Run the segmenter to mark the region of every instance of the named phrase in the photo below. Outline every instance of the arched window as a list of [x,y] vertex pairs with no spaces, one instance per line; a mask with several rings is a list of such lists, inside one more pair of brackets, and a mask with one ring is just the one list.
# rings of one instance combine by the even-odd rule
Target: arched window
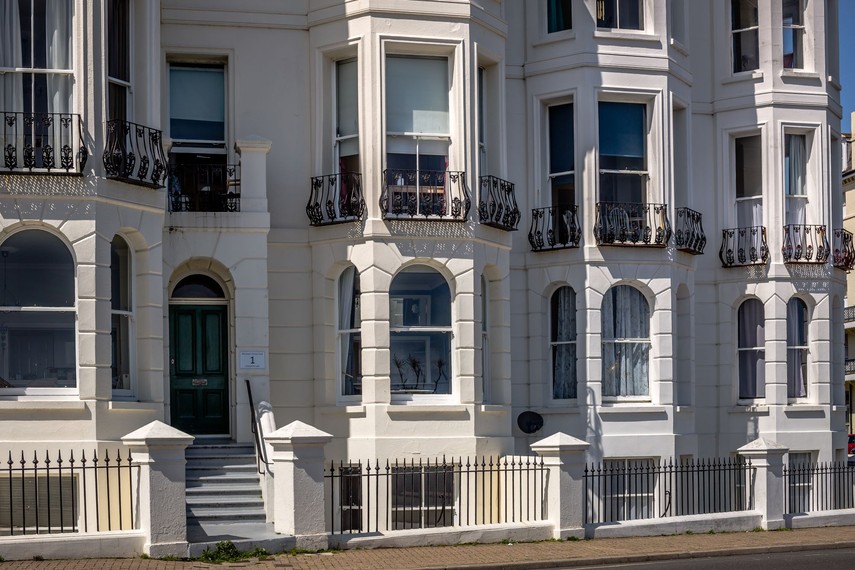
[[756,299],[748,299],[740,305],[738,312],[738,339],[739,399],[752,399],[765,397],[765,320],[763,303]]
[[604,296],[602,308],[602,332],[603,396],[645,396],[649,394],[650,309],[646,299],[640,291],[628,285],[620,285],[611,288]]
[[360,330],[361,322],[359,276],[354,267],[348,267],[339,278],[338,289],[338,332],[340,351],[341,395],[348,396],[362,395],[361,357],[361,337]]
[[225,295],[221,286],[212,278],[208,276],[199,274],[194,274],[183,278],[175,287],[172,295],[172,299],[193,298],[218,299],[224,299]]
[[391,392],[402,394],[449,394],[451,386],[451,302],[450,289],[445,279],[435,270],[421,266],[413,266],[403,270],[394,277],[390,290],[391,374]]
[[25,230],[12,235],[0,245],[0,261],[2,265],[2,289],[0,293],[0,388],[25,390],[38,389],[74,388],[77,384],[77,360],[76,355],[74,263],[68,248],[55,236],[40,230]]
[[807,396],[807,355],[808,351],[807,330],[807,321],[808,317],[806,304],[801,299],[794,297],[788,302],[787,309],[787,383],[788,399],[803,398]]
[[129,393],[131,389],[131,369],[130,340],[132,324],[133,306],[131,291],[131,278],[130,251],[124,239],[119,236],[115,236],[111,243],[111,356],[112,387],[116,391],[125,391]]
[[565,286],[555,291],[551,298],[550,325],[550,348],[552,364],[552,383],[554,399],[572,399],[577,397],[576,366],[576,294],[572,288]]

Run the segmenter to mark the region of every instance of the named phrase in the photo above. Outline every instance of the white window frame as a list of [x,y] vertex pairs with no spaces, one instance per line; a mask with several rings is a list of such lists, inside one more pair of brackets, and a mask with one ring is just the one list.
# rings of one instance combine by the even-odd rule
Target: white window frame
[[[807,69],[807,36],[806,19],[805,0],[796,0],[799,5],[798,10],[801,22],[800,24],[788,24],[782,21],[782,66],[785,70],[792,71],[803,71]],[[783,39],[787,33],[787,30],[791,30],[793,35],[793,53],[795,61],[795,54],[800,52],[801,58],[801,65],[785,66],[783,59]],[[836,20],[826,20],[832,25],[836,25]],[[798,49],[795,39],[799,36]],[[783,9],[783,3],[787,0],[781,0],[781,5]]]
[[[602,348],[601,355],[601,359],[603,363],[602,369],[604,370],[605,361],[604,357],[606,345],[625,344],[629,345],[634,344],[647,345],[647,394],[623,394],[607,395],[603,392],[602,397],[604,402],[650,402],[652,398],[652,387],[650,374],[651,372],[651,363],[653,348],[651,337],[643,338],[628,337],[624,338],[606,338],[604,334],[601,334],[601,342]],[[635,290],[643,297],[648,309],[648,331],[651,336],[653,335],[652,325],[653,323],[654,311],[649,301],[642,291],[626,283],[619,283],[612,286],[605,294],[610,295],[612,288],[623,286],[629,287]],[[600,306],[602,312],[604,303],[604,299]],[[603,386],[605,383],[605,374],[603,374]]]
[[[134,0],[126,0],[128,5],[127,9],[128,15],[128,51],[127,55],[128,61],[128,81],[113,77],[109,73],[109,65],[110,49],[113,47],[110,42],[110,24],[111,20],[110,11],[114,3],[106,2],[107,24],[105,27],[105,34],[104,45],[107,46],[105,67],[107,78],[107,90],[105,100],[109,108],[110,85],[116,85],[121,87],[125,90],[126,98],[126,112],[124,120],[134,122],[133,89],[133,81],[135,70],[134,45],[135,39],[135,27]],[[112,109],[107,108],[107,117],[109,118],[112,113]]]
[[[754,397],[743,396],[741,393],[742,379],[740,375],[740,362],[739,355],[743,352],[764,353],[764,364],[766,359],[765,335],[766,314],[765,305],[758,299],[753,296],[742,301],[736,309],[737,313],[736,324],[737,328],[734,337],[736,348],[737,356],[735,364],[737,381],[736,383],[737,397],[739,404],[748,405],[762,403],[766,399],[765,390],[766,379],[765,376],[765,365],[762,371],[762,378],[754,378],[756,389],[763,385],[763,395],[758,395]],[[761,304],[763,311],[763,317],[764,343],[749,347],[739,347],[739,328],[740,324],[739,317],[740,311],[743,305],[750,301],[755,301]]]
[[[809,360],[810,354],[810,337],[809,333],[811,318],[811,314],[810,309],[805,301],[799,297],[792,297],[788,302],[788,306],[794,299],[799,301],[803,304],[805,312],[804,333],[805,345],[791,345],[787,342],[787,379],[791,373],[789,355],[791,350],[801,350],[804,367],[803,381],[804,385],[805,396],[794,396],[789,393],[789,382],[788,385],[788,402],[804,401],[811,396],[809,375],[810,369],[810,364]],[[787,322],[787,328],[789,329],[789,322]]]
[[[634,0],[638,3],[640,28],[626,28],[621,26],[620,0],[615,0],[615,19],[618,26],[612,27],[606,27],[596,26],[598,30],[617,30],[633,32],[643,32],[646,28],[645,15],[646,17],[645,0]],[[595,0],[595,10],[600,10],[600,4],[602,0]],[[599,19],[601,19],[595,11],[594,18],[595,25]],[[603,14],[605,14],[605,5],[603,1],[602,7],[603,9]]]
[[[111,303],[111,322],[113,316],[118,316],[122,319],[127,319],[127,339],[129,376],[127,389],[112,389],[113,399],[132,398],[136,392],[137,381],[136,352],[135,287],[135,257],[129,241],[120,234],[116,235],[124,242],[127,249],[127,272],[128,302],[129,310],[121,310],[113,309]],[[111,276],[111,288],[112,286],[112,274]]]
[[[345,371],[342,367],[342,352],[345,347],[345,341],[352,334],[359,335],[361,347],[361,312],[361,289],[357,288],[360,294],[354,296],[352,310],[358,311],[354,314],[360,315],[359,326],[352,328],[341,328],[341,313],[342,293],[341,281],[346,271],[352,268],[354,272],[354,285],[359,285],[360,275],[354,266],[350,266],[341,273],[335,282],[336,292],[336,344],[337,348],[336,361],[337,394],[337,398],[341,401],[361,401],[361,389],[359,394],[345,394]],[[362,360],[360,354],[360,376],[359,383],[361,387],[362,379]]]
[[657,150],[655,133],[657,128],[656,119],[656,93],[631,93],[602,91],[599,95],[597,101],[597,112],[599,117],[599,106],[603,103],[613,103],[643,105],[645,109],[645,120],[643,136],[644,142],[644,170],[619,170],[605,169],[601,167],[602,143],[599,136],[599,120],[597,130],[597,185],[595,202],[602,202],[601,174],[632,175],[642,177],[642,203],[656,203],[660,200],[658,196],[651,196],[651,189],[656,187],[652,173],[658,169],[662,159]]
[[490,305],[489,282],[486,277],[482,274],[481,279],[481,355],[482,370],[481,372],[482,384],[482,403],[489,403],[491,394],[491,364],[490,335]]
[[[569,401],[576,401],[579,397],[579,387],[577,366],[578,364],[578,321],[574,318],[577,330],[574,330],[572,340],[559,341],[553,338],[552,333],[553,326],[556,316],[552,310],[552,302],[555,297],[562,289],[567,288],[573,293],[576,304],[572,309],[577,312],[578,301],[576,293],[574,289],[568,285],[562,285],[554,290],[549,300],[549,329],[548,333],[549,345],[549,356],[550,380],[549,391],[550,395],[549,399],[555,403],[561,403]],[[573,365],[573,376],[572,380],[576,387],[576,396],[572,398],[555,398],[555,369],[554,364],[556,348],[560,346],[567,346],[571,345],[577,348],[577,352]]]
[[[575,170],[576,158],[576,134],[575,130],[576,106],[572,97],[548,102],[545,111],[545,123],[544,127],[546,152],[544,157],[546,166],[546,185],[549,193],[548,198],[548,202],[551,207],[557,207],[553,200],[553,192],[552,185],[555,179],[560,177],[573,175],[574,179],[574,192],[572,201],[574,205],[578,204],[578,187],[576,184]],[[550,128],[551,123],[550,118],[551,108],[570,105],[572,108],[573,120],[570,126],[570,135],[573,142],[574,153],[573,160],[574,170],[552,172],[551,157],[553,143]]]
[[[339,135],[338,99],[339,95],[338,74],[338,65],[344,63],[356,63],[357,67],[357,94],[359,83],[359,67],[360,63],[358,58],[355,54],[353,57],[344,57],[333,61],[331,66],[333,91],[331,116],[332,132],[331,139],[333,143],[332,153],[333,161],[331,172],[340,173],[340,147],[343,142],[352,140],[356,140],[358,149],[357,155],[362,161],[360,143],[360,138],[359,119],[360,115],[359,110],[360,103],[358,94],[356,103],[357,111],[357,133],[349,135]],[[362,171],[360,163],[360,173]]]
[[[751,73],[760,70],[760,42],[759,33],[761,17],[759,2],[758,4],[758,20],[757,25],[750,26],[745,28],[734,29],[732,15],[732,3],[729,9],[729,14],[730,18],[729,22],[730,36],[730,57],[729,66],[732,74]],[[757,54],[757,59],[756,66],[750,69],[743,69],[741,65],[739,70],[734,69],[734,59],[737,34],[752,33],[756,34]],[[740,0],[741,3],[747,0]]]
[[[732,162],[731,174],[734,202],[733,214],[734,218],[732,227],[737,228],[741,227],[738,214],[740,205],[744,202],[759,201],[762,213],[760,227],[765,227],[767,214],[763,192],[764,180],[766,179],[765,162],[764,136],[762,131],[757,130],[733,134],[731,138],[730,154]],[[739,197],[738,192],[738,179],[739,173],[737,170],[737,140],[750,137],[759,137],[759,146],[761,155],[760,162],[760,194],[749,196]],[[747,227],[757,227],[752,225]]]

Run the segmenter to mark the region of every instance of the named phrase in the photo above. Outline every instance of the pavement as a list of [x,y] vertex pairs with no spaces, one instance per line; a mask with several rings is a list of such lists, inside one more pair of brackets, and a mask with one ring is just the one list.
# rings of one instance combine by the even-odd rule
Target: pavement
[[618,564],[679,559],[687,559],[714,556],[772,553],[845,548],[855,548],[855,527],[828,527],[796,530],[705,534],[689,534],[669,536],[524,543],[336,551],[312,554],[281,554],[264,561],[250,561],[218,565],[192,561],[133,559],[98,559],[55,561],[11,561],[0,563],[0,570],[184,570],[214,568],[231,568],[319,570],[333,569],[364,570],[392,569],[397,570],[479,569],[490,570],[525,570],[547,568],[587,567],[606,564]]

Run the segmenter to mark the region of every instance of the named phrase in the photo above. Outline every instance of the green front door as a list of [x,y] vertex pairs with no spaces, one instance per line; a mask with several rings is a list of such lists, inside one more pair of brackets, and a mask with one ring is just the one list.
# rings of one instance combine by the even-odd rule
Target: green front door
[[229,407],[226,306],[213,305],[205,306],[175,305],[170,307],[170,355],[171,425],[190,434],[229,434]]

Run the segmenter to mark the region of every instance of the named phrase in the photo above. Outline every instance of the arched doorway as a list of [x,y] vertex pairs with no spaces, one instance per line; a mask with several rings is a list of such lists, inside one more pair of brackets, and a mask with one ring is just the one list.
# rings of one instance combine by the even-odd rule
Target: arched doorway
[[205,275],[195,274],[183,278],[173,289],[169,310],[170,354],[169,358],[170,380],[171,423],[173,427],[194,435],[229,435],[229,414],[228,307],[223,289],[214,279]]

